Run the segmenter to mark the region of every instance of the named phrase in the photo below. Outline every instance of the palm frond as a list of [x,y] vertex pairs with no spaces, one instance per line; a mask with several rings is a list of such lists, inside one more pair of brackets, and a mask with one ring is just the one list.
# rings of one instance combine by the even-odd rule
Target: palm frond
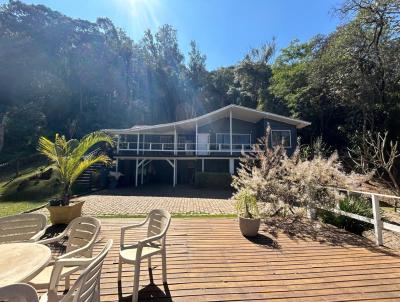
[[62,194],[64,197],[68,196],[72,185],[83,172],[92,165],[96,163],[102,163],[107,164],[111,161],[109,157],[100,153],[100,147],[90,152],[90,149],[98,143],[103,142],[113,145],[113,141],[111,137],[102,132],[94,132],[84,137],[81,141],[73,140],[67,141],[65,137],[58,134],[56,134],[54,142],[51,141],[45,137],[39,138],[38,151],[52,161],[55,167],[59,171],[60,177],[60,181],[64,184],[64,188]]
[[79,164],[72,172],[70,176],[70,180],[71,184],[74,183],[77,178],[87,169],[94,164],[97,163],[109,164],[110,160],[111,161],[109,157],[105,155],[92,155],[94,154],[87,156],[86,158],[79,162]]
[[103,132],[99,131],[97,131],[89,134],[83,137],[80,141],[79,145],[73,150],[72,149],[71,156],[74,158],[82,158],[90,149],[92,147],[98,143],[102,142],[107,143],[112,146],[114,145],[114,141],[113,140],[110,136]]
[[47,138],[43,136],[39,138],[39,140],[37,150],[42,154],[54,162],[58,162],[58,156],[56,148],[54,143]]

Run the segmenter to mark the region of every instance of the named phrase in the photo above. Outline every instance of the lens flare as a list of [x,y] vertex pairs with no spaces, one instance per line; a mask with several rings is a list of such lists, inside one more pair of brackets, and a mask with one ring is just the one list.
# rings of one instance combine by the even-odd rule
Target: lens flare
[[131,25],[136,30],[142,31],[148,28],[153,28],[161,26],[158,18],[156,13],[160,11],[160,0],[114,0],[115,4],[125,13],[129,14]]

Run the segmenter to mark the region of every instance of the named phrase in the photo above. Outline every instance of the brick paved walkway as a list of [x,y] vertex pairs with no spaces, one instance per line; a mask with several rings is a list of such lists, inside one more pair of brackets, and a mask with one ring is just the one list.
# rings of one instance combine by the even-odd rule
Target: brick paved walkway
[[131,188],[127,188],[114,190],[106,190],[90,195],[79,197],[78,200],[85,200],[83,211],[84,215],[98,216],[101,215],[131,215],[146,214],[151,210],[157,208],[162,208],[174,213],[179,213],[186,214],[190,213],[197,214],[235,214],[234,203],[230,198],[232,193],[228,191],[201,189],[185,186],[178,186],[174,188],[170,186],[164,186],[150,185],[135,189]]

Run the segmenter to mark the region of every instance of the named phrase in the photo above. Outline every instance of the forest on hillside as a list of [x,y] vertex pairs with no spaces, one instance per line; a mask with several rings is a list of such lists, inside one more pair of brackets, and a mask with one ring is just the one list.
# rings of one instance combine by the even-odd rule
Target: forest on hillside
[[261,47],[253,49],[239,62],[232,66],[211,70],[206,69],[206,54],[201,53],[194,40],[189,54],[183,54],[178,43],[177,31],[169,25],[162,25],[157,32],[145,31],[141,40],[133,41],[122,29],[118,28],[108,18],[98,18],[95,23],[71,18],[42,5],[28,5],[16,0],[0,6],[0,162],[35,152],[38,136],[52,136],[57,132],[64,134],[69,138],[80,137],[89,132],[100,129],[167,122],[194,117],[232,103],[299,118],[313,123],[301,133],[304,143],[310,143],[320,136],[327,146],[346,154],[348,148],[361,145],[368,132],[387,131],[389,139],[398,139],[400,135],[400,9],[399,0],[348,0],[334,11],[342,17],[343,23],[329,35],[319,35],[308,41],[295,41],[277,53],[273,40]]

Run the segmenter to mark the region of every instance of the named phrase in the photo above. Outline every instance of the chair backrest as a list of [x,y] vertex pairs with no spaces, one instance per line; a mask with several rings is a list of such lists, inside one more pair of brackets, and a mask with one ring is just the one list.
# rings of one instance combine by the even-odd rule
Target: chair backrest
[[107,255],[113,244],[113,240],[109,239],[102,251],[98,254],[84,271],[83,271],[67,294],[59,302],[85,302],[98,301],[95,297],[100,295],[100,281],[102,266]]
[[36,290],[31,286],[27,284],[19,283],[18,284],[14,284],[5,286],[0,288],[0,301],[3,302],[38,302],[38,296]]
[[[171,216],[169,212],[165,210],[159,209],[153,209],[149,214],[149,220],[148,227],[147,236],[150,237],[158,235],[162,233],[166,234],[170,224]],[[165,241],[165,235],[159,242],[163,245],[164,245]]]
[[27,214],[22,214],[4,217],[0,217],[0,243],[6,243],[26,241],[33,237],[36,234],[41,231],[46,227],[47,221],[46,216],[42,214],[34,213],[25,213]]
[[81,256],[86,257],[92,257],[92,253],[94,244],[97,237],[100,231],[101,226],[101,222],[97,219],[93,217],[78,217],[71,222],[69,226],[70,230],[68,236],[68,241],[66,247],[66,253],[70,252],[88,245],[88,249],[85,249],[81,254]]

